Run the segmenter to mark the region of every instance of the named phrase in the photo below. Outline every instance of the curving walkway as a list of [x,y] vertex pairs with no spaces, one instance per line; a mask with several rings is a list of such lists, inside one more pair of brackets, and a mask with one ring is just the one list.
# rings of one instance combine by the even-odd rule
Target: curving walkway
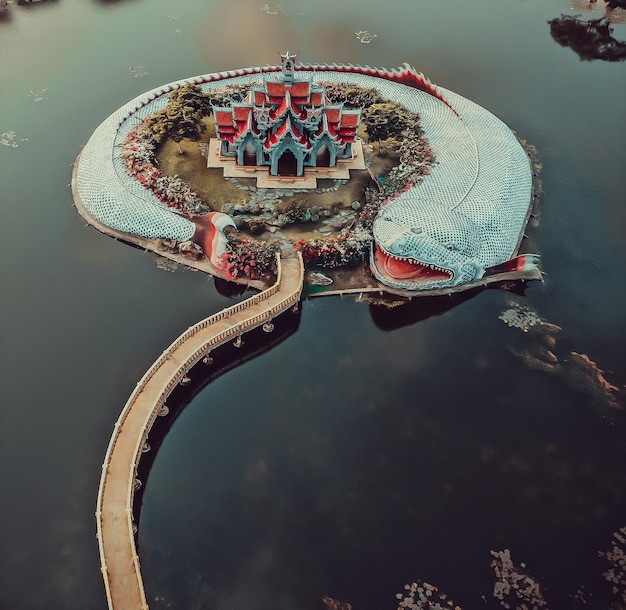
[[270,320],[299,302],[303,285],[304,265],[300,253],[286,253],[278,261],[278,274],[276,282],[269,288],[245,301],[223,310],[191,327],[167,348],[137,384],[115,425],[102,468],[96,511],[97,535],[108,605],[111,610],[135,610],[148,609],[135,542],[135,526],[133,522],[133,503],[138,462],[151,427],[170,394],[194,364],[211,350]]

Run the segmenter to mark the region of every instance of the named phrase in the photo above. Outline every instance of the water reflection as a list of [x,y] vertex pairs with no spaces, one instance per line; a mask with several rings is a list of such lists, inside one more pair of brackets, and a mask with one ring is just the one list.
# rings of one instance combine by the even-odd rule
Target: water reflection
[[[613,384],[607,379],[606,373],[586,354],[561,348],[561,339],[557,340],[563,329],[558,326],[538,317],[535,312],[517,303],[510,303],[514,306],[502,314],[499,318],[511,326],[515,326],[523,331],[508,347],[509,351],[519,358],[527,367],[553,375],[569,387],[588,396],[593,410],[592,417],[607,424],[612,425],[617,417],[623,417],[623,394],[620,388]],[[519,324],[520,318],[524,318],[525,324]]]
[[599,13],[604,11],[603,15],[610,23],[626,23],[626,0],[605,0],[601,3],[596,0],[573,0],[571,3],[572,10],[584,13]]
[[248,286],[224,280],[218,277],[214,277],[213,279],[216,290],[220,295],[230,298],[240,298],[248,290]]
[[12,20],[12,14],[9,8],[8,4],[4,3],[0,0],[0,25],[6,23],[10,23]]
[[[191,382],[186,385],[178,385],[168,399],[167,409],[162,412],[166,415],[157,418],[149,434],[148,442],[138,467],[137,478],[145,483],[158,451],[171,427],[188,404],[210,383],[227,372],[244,364],[259,356],[263,355],[296,332],[300,326],[301,310],[299,307],[296,311],[290,310],[272,320],[273,330],[270,335],[259,328],[245,334],[245,338],[239,348],[229,343],[212,350],[209,355],[199,361],[188,373]],[[145,485],[142,485],[135,494],[134,507],[134,523],[139,524],[140,511]],[[221,281],[221,289],[226,290],[225,286],[239,288],[237,284]],[[227,296],[239,296],[244,290],[239,294],[231,293]]]
[[15,0],[15,3],[19,6],[23,6],[32,7],[39,6],[45,4],[54,4],[58,3],[58,0]]
[[[8,285],[3,285],[4,355],[2,446],[6,463],[0,537],[5,546],[0,581],[0,607],[21,610],[107,608],[95,547],[93,514],[99,469],[113,424],[132,387],[170,337],[205,314],[205,301],[215,311],[225,304],[221,295],[198,288],[192,274],[157,272],[151,260],[84,229],[68,204],[69,166],[97,124],[123,102],[151,87],[190,75],[275,61],[277,49],[298,48],[316,60],[392,66],[408,60],[441,84],[481,102],[538,145],[547,167],[539,244],[548,272],[546,283],[529,288],[528,305],[564,328],[555,338],[559,365],[572,350],[590,355],[615,386],[624,386],[624,291],[623,172],[613,171],[623,154],[623,106],[626,84],[605,62],[584,62],[552,42],[546,23],[563,12],[610,22],[621,40],[619,6],[585,2],[570,13],[569,2],[522,1],[357,3],[271,0],[146,2],[95,0],[7,6],[0,18],[1,76],[0,179],[7,216],[2,245],[17,256],[4,257]],[[581,594],[567,598],[571,586],[612,591],[600,575],[613,567],[595,553],[612,551],[611,536],[624,525],[626,442],[623,417],[614,426],[588,425],[589,395],[573,392],[555,373],[527,369],[516,354],[535,353],[551,339],[510,328],[497,319],[503,301],[485,293],[455,309],[420,301],[430,319],[420,326],[418,312],[405,310],[406,331],[379,331],[395,314],[376,310],[372,324],[362,304],[311,298],[297,333],[272,351],[218,379],[183,412],[159,449],[155,434],[145,457],[159,455],[145,486],[140,528],[142,568],[152,566],[150,608],[199,608],[214,588],[268,558],[238,534],[240,514],[251,539],[283,530],[298,557],[321,542],[323,548],[294,579],[313,602],[294,607],[321,610],[323,594],[362,610],[395,608],[393,595],[414,578],[427,578],[467,608],[495,609],[489,549],[511,548],[513,558],[550,583],[550,608],[582,608]],[[383,504],[394,495],[421,518],[400,519]],[[303,522],[319,501],[337,528]],[[272,610],[279,608],[283,574],[275,571],[259,585],[277,592]],[[275,517],[253,529],[257,515],[234,497],[253,509],[277,508]],[[332,537],[363,506],[353,536]],[[280,547],[288,577],[295,572],[287,541]],[[355,33],[367,30],[379,36],[369,44],[361,43]],[[132,78],[128,66],[146,66],[149,76]],[[265,2],[272,11],[280,1],[286,12],[274,16],[259,10]],[[394,527],[374,538],[382,516]],[[585,609],[608,610],[595,595]],[[169,533],[170,525],[190,523],[189,531]],[[259,609],[253,589],[250,603],[233,607]],[[46,101],[26,95],[48,88]],[[590,112],[600,93],[604,112]],[[372,486],[353,482],[372,473]],[[391,565],[378,560],[390,547]],[[312,488],[297,483],[299,469]],[[245,548],[232,550],[228,541],[241,541]],[[220,450],[201,452],[203,442]],[[189,390],[202,381],[196,372]],[[26,248],[25,234],[38,248]],[[273,492],[278,506],[264,499]]]
[[[367,298],[363,299],[370,301],[370,313],[373,321],[378,328],[385,331],[392,331],[424,321],[432,317],[442,315],[457,306],[471,299],[486,288],[478,288],[444,296],[426,297],[417,297],[408,302],[402,301],[397,302],[380,300],[380,302]],[[504,289],[513,294],[521,296],[525,294],[526,282],[513,282],[509,284],[502,284],[497,287],[487,288],[487,290],[496,289]]]
[[460,293],[447,296],[429,297],[418,297],[408,302],[394,302],[382,303],[370,302],[369,310],[372,320],[379,329],[386,331],[396,330],[403,327],[410,326],[434,316],[442,315],[456,306],[468,300],[477,294],[481,290],[469,290]]
[[581,15],[564,15],[549,21],[551,34],[554,40],[562,46],[571,48],[584,61],[600,60],[613,62],[626,60],[626,42],[615,39],[612,24],[626,24],[626,2],[622,0],[610,0],[600,3],[594,1],[574,0],[571,5],[571,9],[585,13],[592,14],[604,10],[604,14],[596,19],[583,19]]

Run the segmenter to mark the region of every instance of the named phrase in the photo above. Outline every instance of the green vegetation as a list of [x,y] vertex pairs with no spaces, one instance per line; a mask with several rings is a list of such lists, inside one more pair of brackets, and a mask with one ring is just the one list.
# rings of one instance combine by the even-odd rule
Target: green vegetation
[[147,119],[146,126],[153,134],[158,143],[168,137],[178,145],[179,154],[185,154],[179,143],[184,139],[189,139],[193,141],[198,141],[206,128],[202,120],[210,111],[211,105],[198,85],[186,84],[173,91],[169,97],[168,105]]
[[[422,131],[419,116],[396,103],[382,98],[376,90],[334,83],[326,85],[326,91],[331,101],[363,109],[359,135],[363,142],[368,170],[352,170],[350,179],[338,187],[333,180],[318,180],[319,190],[291,194],[280,199],[272,198],[268,202],[253,196],[255,182],[254,178],[239,178],[236,184],[223,178],[223,170],[206,168],[208,140],[216,135],[211,108],[245,99],[249,86],[232,86],[205,93],[195,84],[182,85],[170,95],[167,107],[146,119],[125,144],[124,155],[128,171],[169,205],[186,214],[202,214],[209,210],[225,212],[232,216],[240,231],[241,239],[231,239],[228,257],[232,275],[260,276],[269,272],[275,244],[272,234],[278,230],[294,243],[310,263],[331,268],[365,261],[371,240],[371,227],[381,205],[421,180],[434,162],[434,156]],[[328,223],[326,231],[336,231],[321,238],[317,230],[326,218]],[[254,236],[261,236],[261,240],[250,240]]]
[[367,131],[370,140],[375,141],[380,141],[392,138],[398,141],[405,139],[405,133],[409,136],[417,136],[421,135],[421,128],[419,116],[396,103],[391,101],[387,101],[380,103],[376,103],[363,110],[362,115],[362,119]]

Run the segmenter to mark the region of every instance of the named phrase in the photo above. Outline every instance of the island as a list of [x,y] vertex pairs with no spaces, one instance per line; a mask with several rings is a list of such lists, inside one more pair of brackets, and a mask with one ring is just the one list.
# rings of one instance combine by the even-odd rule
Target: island
[[408,65],[392,70],[364,66],[298,64],[294,53],[280,53],[280,64],[205,75],[178,81],[142,94],[113,113],[93,133],[74,164],[71,186],[75,205],[83,220],[103,233],[228,282],[252,287],[257,294],[191,326],[166,349],[136,385],[115,425],[103,464],[96,509],[97,536],[109,608],[148,608],[135,539],[134,494],[143,485],[137,474],[141,455],[150,449],[148,437],[156,418],[168,416],[167,399],[178,385],[190,384],[194,366],[212,366],[214,351],[227,344],[240,349],[246,333],[258,329],[271,334],[276,319],[298,308],[301,297],[347,294],[366,295],[395,305],[422,296],[436,296],[542,278],[536,254],[521,251],[535,196],[530,158],[513,132],[490,112],[463,97],[436,85]]

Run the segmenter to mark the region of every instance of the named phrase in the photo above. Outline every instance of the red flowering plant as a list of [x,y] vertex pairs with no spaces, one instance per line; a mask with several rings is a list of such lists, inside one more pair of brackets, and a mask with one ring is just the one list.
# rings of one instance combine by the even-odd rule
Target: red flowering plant
[[334,100],[361,106],[370,140],[385,143],[397,152],[399,163],[385,175],[377,178],[374,186],[365,188],[363,204],[356,222],[349,230],[344,230],[337,238],[301,240],[294,245],[302,253],[305,262],[324,267],[334,267],[357,264],[366,260],[372,240],[372,226],[381,206],[388,203],[413,186],[417,185],[430,172],[430,168],[435,162],[435,156],[422,132],[419,116],[396,103],[382,100],[375,90],[369,90],[350,85],[335,84],[327,88],[327,94]]
[[225,266],[228,271],[231,278],[249,277],[251,279],[259,279],[276,273],[276,260],[279,246],[265,242],[247,239],[229,239],[226,253],[222,256]]
[[147,189],[151,190],[158,199],[162,201],[168,206],[176,209],[186,215],[207,213],[210,209],[198,197],[178,176],[170,176],[163,174],[156,164],[156,155],[157,139],[147,126],[145,120],[129,133],[125,141],[120,145],[121,149],[120,155],[125,165],[128,175],[135,178]]
[[358,226],[350,231],[346,231],[335,238],[301,240],[295,243],[295,248],[302,253],[304,261],[318,266],[330,268],[348,265],[355,265],[366,259],[371,241],[371,233]]

